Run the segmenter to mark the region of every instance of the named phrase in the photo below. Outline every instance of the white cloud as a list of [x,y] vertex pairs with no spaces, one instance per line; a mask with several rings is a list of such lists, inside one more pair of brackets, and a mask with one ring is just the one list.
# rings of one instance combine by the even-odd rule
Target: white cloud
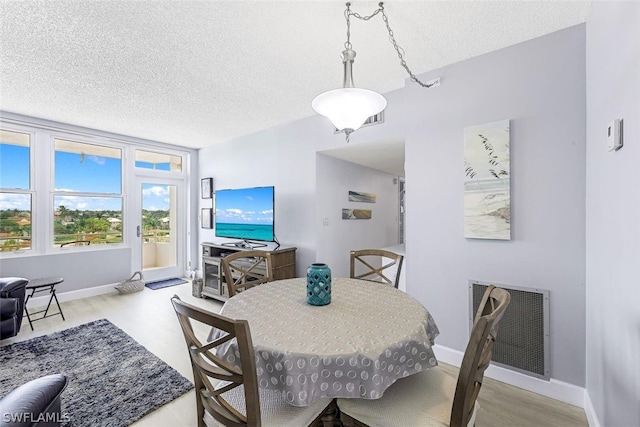
[[85,158],[99,165],[103,165],[106,163],[106,159],[104,157],[94,156],[89,156]]
[[15,209],[22,210],[30,210],[30,196],[25,194],[11,194],[5,193],[0,195],[0,210],[11,210]]
[[154,187],[145,188],[142,193],[144,197],[148,197],[153,196],[160,197],[167,196],[169,195],[169,191],[168,187],[162,186],[152,186]]

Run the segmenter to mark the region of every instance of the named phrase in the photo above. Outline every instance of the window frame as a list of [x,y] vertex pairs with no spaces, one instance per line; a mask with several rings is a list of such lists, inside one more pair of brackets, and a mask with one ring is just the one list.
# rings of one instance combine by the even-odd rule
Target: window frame
[[[49,227],[48,237],[46,245],[52,251],[76,251],[80,252],[95,250],[103,250],[107,248],[117,248],[126,245],[125,238],[125,222],[124,218],[127,205],[125,191],[125,158],[126,146],[122,144],[118,144],[108,140],[102,141],[97,138],[83,135],[71,134],[59,132],[50,132],[50,172],[49,207],[50,211],[49,220]],[[122,242],[105,245],[67,246],[56,246],[54,221],[56,209],[55,204],[56,196],[69,197],[100,198],[121,198],[122,234]],[[97,193],[82,191],[71,192],[69,191],[59,191],[55,189],[56,159],[56,140],[61,140],[81,144],[104,147],[119,150],[121,155],[120,160],[121,164],[120,177],[120,193]]]
[[[125,224],[124,217],[126,207],[124,194],[125,190],[124,178],[125,170],[125,147],[120,144],[107,143],[78,135],[66,135],[62,136],[56,132],[52,132],[50,141],[51,145],[50,152],[51,171],[50,206],[50,230],[47,244],[52,250],[69,251],[101,250],[107,247],[120,247],[125,244],[125,235],[121,231],[122,237],[122,242],[105,245],[69,246],[57,246],[56,242],[55,221],[55,213],[57,210],[55,203],[57,197],[100,198],[107,198],[120,199],[120,212],[122,228],[124,229]],[[85,191],[61,191],[56,189],[56,172],[57,162],[56,155],[58,151],[56,147],[56,141],[63,141],[78,144],[82,144],[118,150],[120,153],[120,193],[100,193]]]
[[37,199],[37,194],[35,182],[35,160],[36,130],[33,128],[5,122],[0,122],[0,129],[11,132],[20,133],[29,135],[29,185],[27,189],[10,189],[0,188],[0,192],[10,194],[28,194],[30,198],[30,209],[31,231],[30,236],[31,244],[29,249],[10,251],[4,252],[0,251],[0,257],[20,256],[26,254],[34,254],[37,250],[37,238],[34,231],[37,218],[37,211],[36,207]]
[[[183,180],[188,201],[191,187],[190,162],[191,150],[187,148],[183,150],[178,147],[165,147],[163,143],[154,142],[92,129],[79,128],[73,125],[6,113],[0,111],[0,128],[9,131],[30,134],[30,164],[29,183],[30,187],[29,191],[17,190],[6,191],[13,193],[29,193],[31,198],[31,249],[0,253],[0,259],[6,259],[66,253],[111,250],[120,250],[124,248],[131,248],[134,237],[130,229],[137,214],[131,211],[132,207],[131,199],[135,194],[135,183],[138,176],[173,178]],[[71,195],[76,194],[91,197],[118,197],[122,199],[122,242],[114,244],[58,247],[54,246],[54,201],[56,195]],[[114,148],[121,150],[121,194],[97,193],[72,193],[55,191],[55,139],[59,139]],[[182,168],[181,172],[139,168],[135,167],[135,149],[181,157]],[[185,229],[188,238],[190,233],[191,221],[187,215]],[[185,242],[185,249],[191,243]]]

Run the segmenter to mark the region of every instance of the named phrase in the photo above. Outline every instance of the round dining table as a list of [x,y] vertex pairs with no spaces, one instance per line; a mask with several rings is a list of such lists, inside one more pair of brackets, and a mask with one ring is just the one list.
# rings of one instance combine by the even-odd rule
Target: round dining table
[[[396,380],[436,366],[437,362],[432,347],[439,330],[428,310],[414,298],[390,285],[362,280],[337,277],[332,280],[331,304],[323,306],[308,305],[306,297],[306,278],[297,278],[270,282],[244,291],[227,300],[219,313],[232,319],[246,319],[249,323],[256,360],[259,387],[281,391],[287,402],[295,406],[307,406],[322,397],[377,399]],[[223,358],[231,363],[240,364],[236,341],[230,341],[218,350]],[[215,339],[219,331],[213,329],[210,338]]]

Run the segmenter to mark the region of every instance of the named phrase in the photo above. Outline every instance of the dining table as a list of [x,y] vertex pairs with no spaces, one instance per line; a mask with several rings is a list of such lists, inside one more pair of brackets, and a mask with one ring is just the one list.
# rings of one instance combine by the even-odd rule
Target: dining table
[[[437,360],[432,349],[436,337],[439,333],[437,325],[428,310],[416,299],[388,284],[336,276],[332,281],[330,304],[316,307],[307,303],[306,278],[298,278],[273,281],[244,291],[227,300],[219,313],[225,317],[248,320],[256,359],[256,367],[259,387],[281,391],[288,404],[305,407],[322,397],[377,399],[397,380],[436,366]],[[237,345],[233,339],[218,349],[219,355],[228,362],[238,365],[240,360]],[[212,341],[222,333],[214,328],[209,337]]]

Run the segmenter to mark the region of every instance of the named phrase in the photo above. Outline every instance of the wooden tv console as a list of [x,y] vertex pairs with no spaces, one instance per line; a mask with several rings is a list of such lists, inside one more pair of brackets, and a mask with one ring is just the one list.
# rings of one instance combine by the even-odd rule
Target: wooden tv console
[[[203,284],[202,295],[208,297],[223,301],[226,301],[229,297],[227,286],[224,282],[220,261],[226,254],[234,253],[252,249],[234,246],[230,246],[207,242],[202,243],[202,258]],[[277,280],[292,278],[296,277],[296,247],[288,247],[275,250],[269,250],[271,255],[273,280]],[[262,248],[256,248],[258,251]]]

